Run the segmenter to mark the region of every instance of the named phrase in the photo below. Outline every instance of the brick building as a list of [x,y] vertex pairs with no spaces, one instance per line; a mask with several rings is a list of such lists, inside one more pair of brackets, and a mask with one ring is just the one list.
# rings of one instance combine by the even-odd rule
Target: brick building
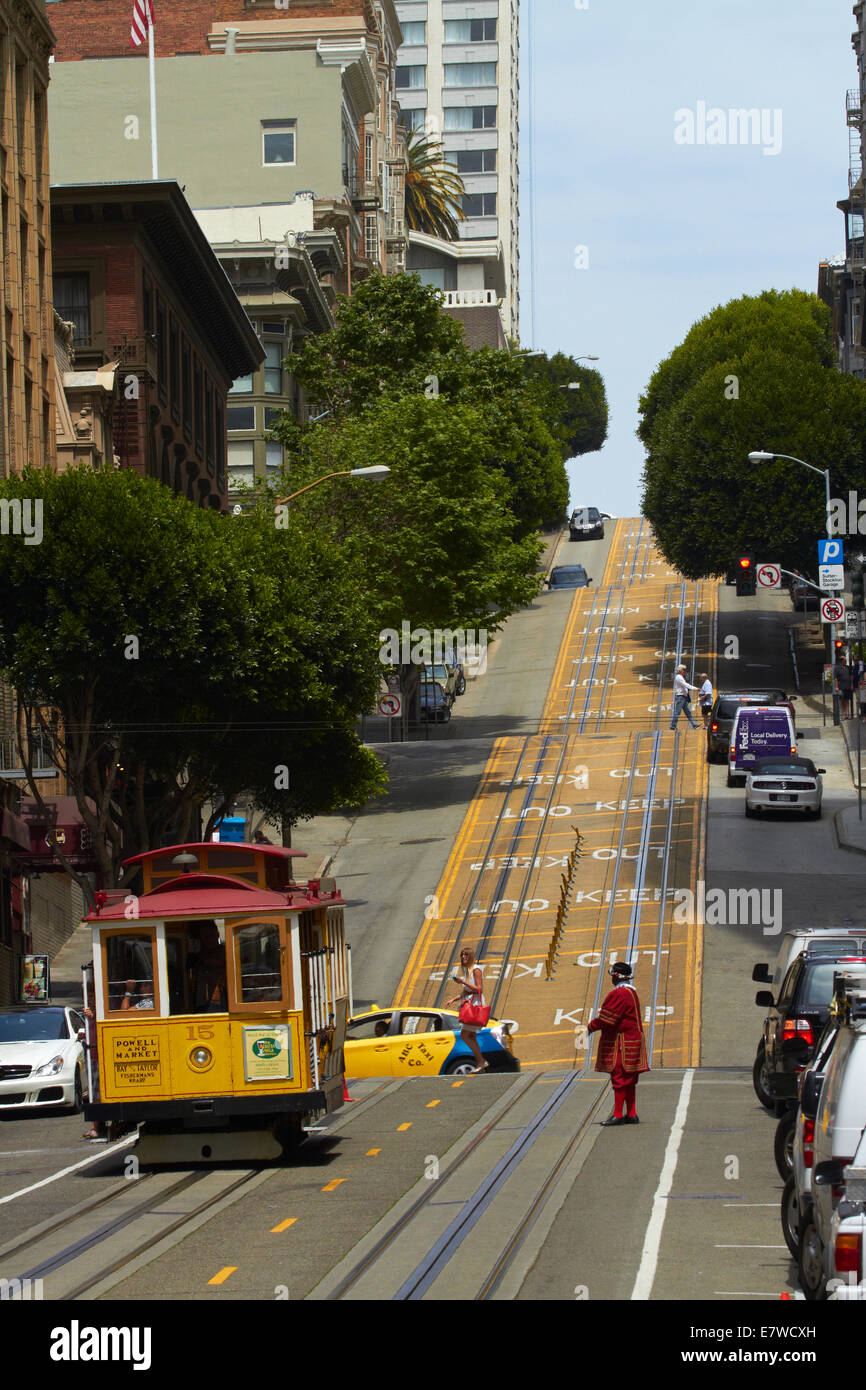
[[170,180],[142,183],[53,186],[51,193],[54,299],[60,318],[74,325],[75,368],[95,373],[106,364],[118,363],[119,396],[114,409],[113,451],[122,464],[159,480],[197,504],[222,510],[227,506],[226,421],[227,395],[234,379],[255,372],[265,355],[247,316],[177,184]]

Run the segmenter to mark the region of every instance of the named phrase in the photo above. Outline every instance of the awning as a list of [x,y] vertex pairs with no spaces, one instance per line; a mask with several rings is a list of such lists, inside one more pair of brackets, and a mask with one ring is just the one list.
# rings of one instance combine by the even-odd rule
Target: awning
[[29,852],[31,843],[29,826],[23,820],[8,810],[4,809],[0,818],[0,848],[22,849]]

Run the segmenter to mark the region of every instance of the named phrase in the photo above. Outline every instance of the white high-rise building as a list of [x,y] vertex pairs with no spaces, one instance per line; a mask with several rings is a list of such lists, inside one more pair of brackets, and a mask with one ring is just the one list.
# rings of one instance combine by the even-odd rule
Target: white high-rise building
[[[519,291],[518,232],[518,80],[519,0],[397,0],[396,9],[404,38],[397,57],[397,91],[403,123],[410,129],[422,128],[442,141],[447,157],[464,179],[466,220],[460,224],[460,241],[464,254],[475,240],[486,245],[488,257],[491,243],[501,245],[505,284],[500,309],[506,334],[518,338]],[[445,283],[445,291],[458,288]]]

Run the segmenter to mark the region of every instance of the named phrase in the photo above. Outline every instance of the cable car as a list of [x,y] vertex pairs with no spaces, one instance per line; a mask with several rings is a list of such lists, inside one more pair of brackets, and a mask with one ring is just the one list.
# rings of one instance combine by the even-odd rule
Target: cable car
[[277,846],[222,841],[164,847],[133,857],[125,866],[138,865],[143,879],[140,895],[122,889],[96,895],[96,909],[86,918],[92,928],[98,1080],[85,1111],[87,1118],[141,1129],[137,1152],[144,1162],[278,1158],[302,1137],[304,1119],[340,1108],[344,1094],[343,1053],[349,994],[343,899],[332,879],[293,881],[292,862],[304,852]]

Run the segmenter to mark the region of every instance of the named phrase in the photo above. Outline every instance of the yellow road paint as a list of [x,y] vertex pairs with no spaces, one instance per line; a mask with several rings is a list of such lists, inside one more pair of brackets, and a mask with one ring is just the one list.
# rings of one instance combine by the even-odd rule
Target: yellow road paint
[[235,1266],[227,1266],[222,1269],[212,1278],[208,1281],[208,1285],[221,1285],[239,1268]]
[[461,1086],[465,1083],[462,1079],[451,1083],[452,1088],[456,1088]]
[[381,1149],[375,1148],[367,1151],[365,1156],[376,1156],[381,1153]]
[[297,1218],[289,1218],[272,1228],[270,1233],[280,1233],[286,1230],[297,1222]]
[[412,1125],[413,1122],[406,1122],[397,1126],[397,1132],[407,1131]]
[[[399,1002],[435,1007],[448,987],[443,978],[467,928],[485,966],[485,992],[496,1016],[520,1021],[514,1045],[524,1067],[575,1065],[571,1034],[575,1022],[595,1014],[608,986],[606,964],[632,950],[636,989],[646,1013],[654,1004],[652,1066],[694,1065],[698,1058],[702,926],[673,923],[674,890],[695,887],[704,870],[708,781],[703,738],[682,721],[676,736],[668,728],[675,656],[699,672],[715,648],[716,587],[684,581],[661,561],[645,522],[617,521],[602,580],[593,590],[575,590],[536,735],[497,739],[437,886],[438,918],[422,925],[400,984]],[[563,915],[559,906],[566,860],[575,843],[575,827],[582,833],[581,851]],[[561,933],[550,984],[543,964],[558,920]],[[545,1057],[551,1046],[567,1048],[566,1057]]]
[[330,1192],[334,1190],[346,1180],[344,1179],[334,1179],[321,1189],[324,1192]]
[[441,1103],[441,1099],[437,1099],[427,1103],[426,1108],[433,1108]]

